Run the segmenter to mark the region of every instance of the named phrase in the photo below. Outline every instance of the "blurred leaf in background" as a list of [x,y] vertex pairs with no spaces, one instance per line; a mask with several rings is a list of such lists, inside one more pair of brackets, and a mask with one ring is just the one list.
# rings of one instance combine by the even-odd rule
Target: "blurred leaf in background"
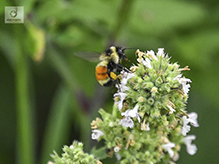
[[[97,114],[98,109],[102,107],[107,110],[111,110],[113,99],[112,95],[115,89],[102,87],[96,82],[94,71],[96,63],[91,63],[75,56],[74,53],[80,51],[101,52],[113,44],[128,47],[136,47],[143,51],[164,47],[166,52],[183,67],[188,65],[192,69],[185,74],[193,81],[188,106],[188,111],[194,111],[198,113],[200,127],[191,132],[197,136],[196,143],[198,150],[197,155],[189,156],[186,152],[185,147],[182,148],[178,163],[217,163],[218,159],[217,154],[219,143],[217,139],[219,132],[217,127],[218,123],[219,91],[218,83],[219,57],[219,1],[179,1],[175,0],[158,1],[108,0],[104,1],[100,0],[93,1],[81,0],[15,1],[2,0],[1,4],[0,15],[2,22],[0,26],[0,109],[1,132],[0,141],[0,163],[45,163],[52,158],[48,155],[54,150],[59,153],[64,144],[70,145],[74,139],[84,142],[85,149],[88,153],[96,143],[90,142],[90,122]],[[24,24],[4,24],[4,6],[24,6]],[[127,50],[126,53],[131,62],[135,60],[134,50]],[[107,160],[103,163],[113,163]],[[133,63],[129,62],[127,67]]]

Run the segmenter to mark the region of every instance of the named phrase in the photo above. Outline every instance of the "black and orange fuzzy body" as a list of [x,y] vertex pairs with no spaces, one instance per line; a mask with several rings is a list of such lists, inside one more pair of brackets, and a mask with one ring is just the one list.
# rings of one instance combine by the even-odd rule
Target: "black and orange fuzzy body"
[[118,72],[122,70],[129,72],[124,66],[118,63],[120,63],[122,59],[127,59],[127,57],[125,55],[124,49],[120,47],[115,46],[111,46],[110,48],[100,55],[99,59],[101,60],[97,65],[95,69],[96,78],[99,83],[103,86],[112,86],[117,79],[117,74],[116,76],[115,72]]

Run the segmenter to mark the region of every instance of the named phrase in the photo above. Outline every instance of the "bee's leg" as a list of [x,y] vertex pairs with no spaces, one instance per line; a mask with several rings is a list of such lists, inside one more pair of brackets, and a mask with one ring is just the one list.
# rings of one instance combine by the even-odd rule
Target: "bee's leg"
[[119,91],[121,91],[118,79],[118,77],[114,72],[110,72],[111,81],[112,80],[113,80],[115,84],[116,85],[117,85]]
[[116,84],[118,89],[120,93],[121,91],[121,90],[118,79],[115,80],[115,86]]
[[123,67],[123,70],[129,73],[130,73],[132,72],[125,67]]
[[117,64],[117,70],[119,71],[123,70],[130,73],[131,71],[127,69],[127,68],[120,64]]

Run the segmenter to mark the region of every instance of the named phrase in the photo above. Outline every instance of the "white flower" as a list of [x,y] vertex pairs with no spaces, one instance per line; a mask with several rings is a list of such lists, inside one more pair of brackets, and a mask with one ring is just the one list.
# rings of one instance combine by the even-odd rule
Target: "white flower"
[[174,156],[174,152],[171,148],[175,147],[175,144],[170,142],[170,143],[162,145],[163,148],[167,151],[168,151],[169,154],[171,158]]
[[146,58],[146,59],[142,61],[143,65],[149,68],[152,68],[151,63],[149,59],[150,58]]
[[137,118],[140,124],[140,117],[138,111],[139,105],[136,105],[133,109],[129,109],[124,112],[121,113],[122,116],[128,117]]
[[138,62],[141,63],[143,62],[144,58],[141,56],[140,55],[137,59]]
[[149,121],[146,125],[146,129],[144,130],[149,131],[150,130],[149,123]]
[[119,73],[122,75],[122,79],[120,85],[116,88],[119,88],[120,92],[123,92],[129,89],[126,85],[128,80],[136,75],[133,74],[135,73],[131,73],[125,72],[124,70]]
[[120,161],[121,157],[119,154],[115,153],[115,156],[118,161],[119,159]]
[[188,154],[193,155],[195,154],[197,150],[197,146],[195,144],[191,144],[192,140],[195,140],[196,136],[194,135],[189,135],[185,137],[184,140],[185,146],[186,144]]
[[144,125],[146,126],[141,126],[141,130],[150,131],[149,122],[146,124]]
[[191,124],[195,127],[199,127],[199,125],[197,121],[198,116],[197,113],[193,112],[188,114],[189,118],[188,119]]
[[198,117],[197,113],[193,112],[187,115],[190,117],[188,119],[187,116],[183,116],[183,126],[181,132],[185,137],[188,132],[189,132],[191,128],[188,124],[191,123],[194,127],[198,127],[199,125],[197,121],[197,117]]
[[181,132],[185,137],[186,135],[190,130],[192,128],[188,125],[186,125],[190,122],[187,121],[187,117],[185,116],[183,116],[183,126]]
[[177,75],[174,79],[174,80],[178,80],[182,85],[184,93],[186,96],[188,94],[190,86],[191,85],[186,83],[192,82],[190,79],[186,78],[183,77],[182,79],[182,74],[179,75]]
[[120,148],[119,146],[115,146],[114,148],[114,152],[119,152]]
[[[177,161],[179,158],[179,154],[177,153],[175,153],[172,159],[175,161]],[[175,164],[174,162],[173,164]]]
[[164,57],[165,53],[164,55],[164,48],[158,48],[157,56],[162,57]]
[[104,135],[104,133],[100,130],[94,129],[96,130],[92,130],[92,133],[91,138],[94,140],[98,140],[100,136]]
[[122,77],[121,84],[122,84],[126,85],[128,80],[136,75],[134,73],[124,72],[126,71],[121,71]]
[[133,120],[129,117],[126,117],[120,120],[120,124],[123,126],[132,128],[134,125],[134,124]]
[[145,125],[146,119],[144,119],[143,123],[141,125],[141,130],[150,131],[149,122],[146,124]]
[[157,56],[156,58],[154,51],[152,50],[148,51],[147,50],[147,55],[152,59],[153,59],[157,60]]
[[170,112],[168,113],[173,114],[171,113],[175,112],[175,109],[174,109],[169,105],[166,106],[170,109]]
[[117,102],[116,102],[119,110],[121,110],[123,106],[123,101],[124,101],[127,94],[125,93],[119,92],[114,94],[114,100],[117,96],[118,97],[121,99]]
[[187,95],[189,91],[190,85],[191,84],[185,84],[188,82],[192,82],[190,79],[186,78],[181,78],[181,85],[182,83],[184,93]]

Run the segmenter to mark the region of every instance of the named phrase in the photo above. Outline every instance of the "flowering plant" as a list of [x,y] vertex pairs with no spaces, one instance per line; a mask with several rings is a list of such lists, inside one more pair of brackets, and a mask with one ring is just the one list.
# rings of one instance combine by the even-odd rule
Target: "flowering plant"
[[[197,114],[193,112],[187,114],[186,107],[191,80],[182,76],[182,71],[189,70],[188,66],[182,68],[176,63],[170,63],[170,57],[164,53],[164,49],[160,48],[156,54],[152,51],[142,52],[139,50],[135,51],[138,56],[136,65],[132,65],[129,72],[122,71],[119,76],[120,80],[120,84],[117,85],[118,91],[114,95],[114,100],[115,102],[112,110],[112,114],[107,113],[102,109],[98,110],[102,118],[96,118],[91,124],[92,132],[91,136],[93,140],[105,140],[105,148],[109,157],[115,156],[120,164],[140,164],[173,163],[180,157],[178,153],[182,144],[186,144],[187,151],[190,155],[194,155],[198,148],[191,142],[195,139],[195,135],[187,135],[191,128],[190,124],[195,127],[199,126],[197,119]],[[94,158],[94,162],[101,162]],[[101,160],[102,157],[96,157]]]

